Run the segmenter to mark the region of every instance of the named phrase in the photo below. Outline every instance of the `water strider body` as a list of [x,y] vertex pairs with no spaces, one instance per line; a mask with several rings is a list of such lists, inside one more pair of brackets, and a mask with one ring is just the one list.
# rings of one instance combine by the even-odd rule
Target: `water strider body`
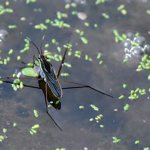
[[42,90],[45,96],[45,97],[47,100],[54,108],[59,109],[61,108],[61,104],[60,99],[62,98],[63,92],[55,71],[51,63],[47,61],[43,55],[39,55],[38,59],[37,57],[38,63],[40,65],[34,65],[35,70],[37,71],[39,75],[39,79],[38,82],[39,86]]

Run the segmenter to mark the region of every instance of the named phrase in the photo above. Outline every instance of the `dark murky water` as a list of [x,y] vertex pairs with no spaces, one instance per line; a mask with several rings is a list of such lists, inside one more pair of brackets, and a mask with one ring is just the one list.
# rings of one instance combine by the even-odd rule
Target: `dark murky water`
[[[14,9],[14,13],[1,15],[0,20],[1,20],[0,27],[8,32],[0,45],[3,52],[0,54],[5,56],[5,50],[13,48],[17,56],[19,51],[24,45],[24,38],[29,37],[40,45],[42,37],[45,34],[45,43],[50,41],[53,38],[57,39],[61,45],[70,40],[73,45],[73,50],[79,50],[95,59],[98,52],[102,53],[103,64],[99,65],[96,59],[91,62],[69,56],[66,61],[72,64],[72,68],[64,68],[64,71],[68,71],[71,75],[68,79],[78,82],[88,84],[104,91],[116,97],[122,94],[126,94],[126,99],[121,101],[117,100],[117,98],[113,99],[104,96],[87,89],[66,90],[62,99],[62,109],[59,111],[52,111],[51,113],[56,122],[60,125],[63,130],[62,132],[58,129],[50,119],[45,112],[44,96],[42,91],[33,89],[26,88],[15,93],[8,84],[3,84],[0,88],[0,134],[3,134],[1,129],[7,128],[7,137],[0,145],[1,150],[53,150],[57,148],[65,148],[68,150],[78,150],[82,149],[97,150],[140,150],[150,146],[150,136],[149,132],[150,128],[150,109],[149,93],[136,101],[128,100],[127,96],[130,90],[139,87],[149,89],[149,84],[147,78],[147,72],[137,73],[136,69],[141,57],[132,57],[126,65],[122,63],[124,56],[124,49],[123,44],[115,43],[113,35],[113,28],[121,32],[139,32],[144,37],[146,42],[149,43],[149,26],[150,22],[149,15],[144,12],[150,7],[150,2],[145,0],[114,0],[108,1],[102,5],[94,5],[95,1],[87,1],[83,4],[78,3],[79,6],[75,9],[86,14],[88,18],[84,21],[71,14],[71,10],[64,10],[65,1],[53,0],[38,0],[37,3],[28,5],[22,0],[16,0],[8,2],[10,3],[7,7]],[[65,20],[72,26],[70,29],[60,29],[49,26],[48,30],[42,31],[34,29],[34,25],[41,23],[48,18],[56,18],[56,11],[67,12],[70,18]],[[22,65],[15,61],[15,54],[11,62],[6,66],[0,66],[0,76],[7,76]],[[76,28],[84,31],[89,40],[87,45],[82,44],[79,38],[75,32]],[[40,128],[37,134],[33,135],[29,134],[29,129],[36,123],[40,124]],[[101,113],[104,115],[102,119],[98,125],[95,121],[91,122],[88,120]],[[117,6],[124,4],[128,12],[125,16],[117,11]],[[26,61],[32,60],[32,56],[37,52],[33,50],[29,54],[25,54],[22,58]],[[116,144],[112,143],[112,137],[117,137],[121,139],[121,142]],[[91,103],[99,107],[99,112],[93,111],[90,106]],[[131,107],[126,113],[122,109],[127,102]],[[8,24],[17,24],[17,29],[7,29]],[[35,118],[33,115],[33,109],[39,110],[39,117]],[[104,19],[101,14],[104,12],[108,13],[111,19]],[[129,86],[126,90],[122,88],[123,82]],[[26,17],[26,21],[20,21],[20,17]],[[89,27],[84,26],[85,21],[90,23]],[[79,108],[82,104],[86,109],[80,110]],[[30,81],[29,83],[37,85],[36,81]],[[54,61],[54,66],[57,68],[59,64]],[[100,123],[104,125],[104,129],[99,127]],[[17,126],[13,127],[13,122],[17,122]],[[40,7],[43,12],[36,12]],[[98,24],[98,28],[94,28],[94,24]],[[139,144],[133,143],[139,139]],[[1,1],[2,6],[7,2]],[[51,51],[56,52],[52,46]]]

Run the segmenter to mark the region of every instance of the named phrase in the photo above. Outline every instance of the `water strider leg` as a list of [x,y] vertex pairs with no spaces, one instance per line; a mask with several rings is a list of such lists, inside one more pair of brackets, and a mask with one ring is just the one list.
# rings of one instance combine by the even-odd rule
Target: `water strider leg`
[[62,80],[61,81],[68,83],[75,84],[79,86],[65,87],[61,89],[65,89],[63,90],[67,89],[71,89],[84,88],[88,88],[92,90],[107,96],[113,98],[114,98],[114,97],[106,93],[95,88],[91,86],[79,83],[70,81]]
[[34,55],[33,56],[33,68],[35,64],[35,66],[39,66],[36,64],[36,61],[39,62],[38,58]]
[[65,60],[65,55],[66,57],[67,52],[69,49],[67,47],[64,53],[63,57],[58,70],[57,77],[58,78],[59,78],[63,64]]
[[43,35],[41,44],[40,45],[40,50],[42,54],[42,52],[43,42],[45,38],[45,35]]
[[[102,94],[108,96],[112,98],[114,98],[114,97],[104,92],[92,87],[92,86],[82,84],[74,82],[68,81],[64,81],[66,82],[74,84],[77,84],[79,86],[66,87],[62,88],[63,90],[68,89],[75,89],[79,88],[77,89],[82,88],[88,88]],[[23,83],[24,87],[28,87],[37,89],[41,89],[40,88],[35,86],[24,84]],[[13,82],[11,81],[3,80],[4,78],[1,78],[0,79],[2,79],[3,82],[13,84]],[[4,79],[9,79],[11,78],[6,78]],[[37,80],[41,80],[43,79],[39,79]]]
[[27,38],[30,42],[37,50],[39,54],[41,54],[40,50],[36,44],[28,37]]
[[[5,83],[13,84],[13,81],[9,81],[9,80],[16,79],[18,78],[14,77],[2,77],[4,78],[0,78],[1,81]],[[17,79],[35,79],[38,81],[43,80],[41,78],[29,77],[24,77],[20,78]],[[26,87],[38,89],[41,89],[38,87],[26,84],[23,83],[23,86]]]
[[[27,87],[37,89],[41,89],[38,87],[26,84],[23,84],[24,87]],[[4,83],[14,84],[13,83],[12,81],[2,80]]]
[[[58,125],[49,113],[48,110],[48,106],[47,93],[47,84],[45,84],[46,88],[45,86],[46,90],[45,97],[46,111],[48,115],[52,120],[57,127],[62,131],[61,127]],[[22,84],[26,87],[38,89],[42,89],[38,87],[25,84]],[[8,81],[4,80],[3,82],[11,84],[13,84],[13,82],[12,81]],[[40,80],[42,80],[41,78]]]
[[90,86],[86,85],[81,85],[83,86],[78,86],[70,87],[66,87],[62,88],[63,90],[68,89],[75,89],[79,88],[77,89],[82,88],[88,88],[92,90],[102,94],[109,97],[114,98],[114,97],[108,94],[94,88]]
[[38,81],[43,79],[36,77],[18,77],[20,78],[14,77],[9,76],[7,77],[1,77],[0,80],[5,81],[5,80],[18,79],[36,79]]

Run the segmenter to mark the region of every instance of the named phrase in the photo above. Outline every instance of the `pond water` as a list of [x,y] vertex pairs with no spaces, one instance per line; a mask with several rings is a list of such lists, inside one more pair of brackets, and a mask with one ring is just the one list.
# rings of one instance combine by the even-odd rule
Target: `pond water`
[[[150,90],[148,77],[149,73],[149,69],[139,72],[136,71],[144,54],[149,52],[150,28],[149,30],[150,18],[150,0],[108,0],[104,1],[92,0],[82,1],[78,0],[50,0],[16,0],[6,1],[2,0],[0,4],[0,17],[1,21],[0,26],[0,59],[7,58],[9,49],[13,49],[13,54],[10,54],[12,60],[6,65],[0,64],[0,77],[9,76],[25,65],[15,59],[19,54],[24,62],[32,62],[33,55],[37,56],[37,52],[32,45],[29,51],[24,53],[19,53],[24,47],[26,37],[30,37],[39,47],[42,42],[48,51],[62,55],[64,51],[63,45],[68,42],[72,44],[72,55],[66,57],[66,61],[73,67],[63,67],[62,72],[70,75],[68,76],[61,76],[62,79],[86,84],[101,90],[115,97],[114,99],[108,97],[100,94],[89,89],[72,89],[63,91],[63,97],[61,100],[61,110],[50,109],[50,112],[53,118],[62,129],[62,131],[60,131],[46,113],[44,95],[41,90],[24,87],[23,89],[16,92],[12,89],[10,84],[5,83],[0,85],[0,149],[3,150],[63,150],[141,150],[150,150],[150,116]],[[129,96],[131,91],[137,88],[145,90],[144,94],[138,93],[139,97],[133,100]],[[37,81],[31,78],[23,82],[30,85],[38,86]],[[57,72],[60,63],[54,60],[51,62]],[[36,133],[30,133],[31,129],[35,125],[40,125]],[[136,51],[130,55],[131,49],[127,44],[133,44]],[[39,117],[35,117],[33,111],[34,109],[38,111]],[[140,46],[136,41],[132,42],[137,36],[140,41]],[[61,82],[63,88],[71,85]],[[114,38],[117,38],[117,34],[121,34],[117,43]],[[122,34],[128,35],[128,39],[124,40]],[[81,52],[80,58],[76,55]],[[42,41],[43,34],[46,38]],[[141,50],[146,46],[145,51]],[[124,98],[120,99],[122,94]],[[131,40],[129,35],[132,35]],[[50,45],[46,46],[47,42]],[[58,51],[61,47],[61,52]]]

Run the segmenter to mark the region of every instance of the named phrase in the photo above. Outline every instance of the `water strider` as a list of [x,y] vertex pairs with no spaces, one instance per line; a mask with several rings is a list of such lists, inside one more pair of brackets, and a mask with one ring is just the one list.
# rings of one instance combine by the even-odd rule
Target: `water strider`
[[[33,68],[37,71],[38,75],[37,80],[38,78],[38,81],[39,87],[37,87],[29,85],[24,84],[24,86],[33,88],[42,89],[43,92],[45,96],[46,111],[47,113],[54,122],[57,127],[61,130],[61,129],[55,121],[51,116],[48,110],[48,106],[49,104],[53,106],[56,109],[61,109],[61,104],[60,99],[62,98],[63,94],[63,90],[70,89],[88,88],[92,90],[102,94],[109,97],[113,98],[114,97],[110,95],[92,87],[93,86],[86,85],[79,83],[74,82],[64,81],[65,82],[71,83],[77,85],[75,86],[65,87],[61,87],[60,80],[60,75],[62,67],[65,61],[65,59],[67,52],[70,49],[66,48],[66,49],[63,56],[57,73],[55,71],[52,64],[48,61],[47,60],[42,51],[42,50],[41,46],[40,49],[33,41],[29,39],[30,41],[34,46],[38,52],[39,56],[38,57],[34,56],[33,59]],[[7,83],[13,83],[10,81],[3,81]]]

